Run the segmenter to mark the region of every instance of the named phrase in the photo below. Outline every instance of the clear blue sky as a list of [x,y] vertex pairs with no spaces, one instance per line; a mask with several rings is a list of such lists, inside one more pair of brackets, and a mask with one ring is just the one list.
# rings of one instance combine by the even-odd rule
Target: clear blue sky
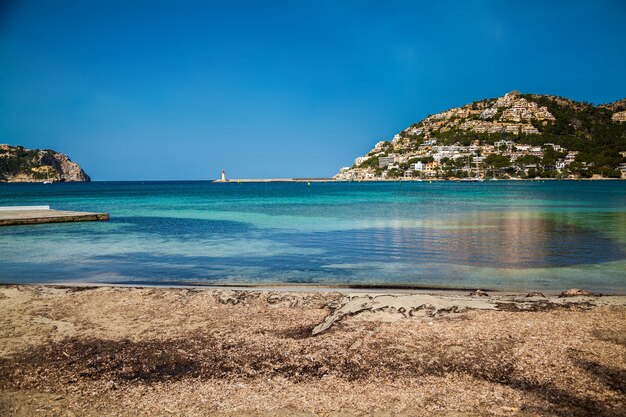
[[626,1],[494,1],[490,2],[346,1],[166,1],[68,0],[58,1],[0,0],[0,142],[60,150],[82,165],[95,180],[171,179],[212,179],[224,169],[233,177],[331,176],[382,140],[429,114],[481,98],[498,96],[510,90],[561,95],[598,104],[626,97]]

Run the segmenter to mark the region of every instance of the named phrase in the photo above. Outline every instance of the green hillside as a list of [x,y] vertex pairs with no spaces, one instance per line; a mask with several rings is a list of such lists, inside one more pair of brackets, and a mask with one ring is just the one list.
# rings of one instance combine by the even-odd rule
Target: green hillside
[[[369,153],[356,159],[352,168],[342,168],[336,179],[384,179],[402,177],[411,178],[416,169],[423,178],[425,172],[431,177],[441,178],[475,176],[492,176],[506,178],[550,177],[555,178],[622,177],[626,161],[626,99],[602,105],[580,102],[557,96],[527,94],[513,91],[501,97],[480,100],[431,115],[401,131],[391,140],[379,142]],[[418,161],[429,165],[424,172],[413,165]]]

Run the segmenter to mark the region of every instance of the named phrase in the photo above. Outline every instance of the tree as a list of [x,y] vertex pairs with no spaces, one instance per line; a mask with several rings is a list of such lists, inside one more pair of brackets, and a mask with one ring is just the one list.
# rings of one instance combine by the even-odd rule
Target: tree
[[523,155],[515,160],[515,165],[516,165],[521,168],[523,168],[527,165],[533,165],[538,164],[541,160],[541,158],[537,156],[533,155]]
[[492,176],[496,177],[496,173],[502,169],[510,166],[511,162],[510,157],[502,155],[495,154],[491,154],[484,158],[483,162],[486,166],[491,168]]

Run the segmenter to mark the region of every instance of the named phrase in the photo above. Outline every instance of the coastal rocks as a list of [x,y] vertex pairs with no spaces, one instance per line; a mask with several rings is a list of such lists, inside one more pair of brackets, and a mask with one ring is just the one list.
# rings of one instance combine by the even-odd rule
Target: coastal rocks
[[591,296],[595,295],[592,292],[585,290],[575,288],[571,288],[564,291],[559,295],[559,298],[571,297],[582,296]]
[[[598,298],[588,291],[572,289],[564,292],[570,295],[555,297],[547,297],[538,292],[532,292],[526,295],[502,295],[486,296],[484,291],[478,290],[464,296],[448,294],[439,295],[417,294],[401,294],[355,295],[347,296],[336,306],[326,306],[331,308],[331,313],[310,332],[312,336],[318,335],[328,330],[337,323],[349,317],[360,315],[361,320],[386,321],[387,322],[406,319],[435,319],[472,310],[493,310],[515,312],[521,312],[544,311],[570,309],[587,309],[599,304]],[[580,295],[594,296],[593,300],[566,300],[562,297],[574,297]],[[623,301],[615,299],[612,301],[608,299],[603,299],[603,305],[609,305],[613,302],[617,305],[623,305]]]
[[290,307],[295,307],[299,305],[301,301],[301,297],[299,297],[293,294],[285,293],[271,293],[267,298],[267,303],[273,305],[281,306],[283,305],[287,305]]
[[279,291],[275,292],[269,292],[265,300],[270,307],[288,307],[292,308],[299,307],[311,307],[329,309],[327,308],[333,309],[338,307],[338,303],[341,298],[341,294],[328,294],[322,298],[319,293],[307,292],[292,292]]
[[245,301],[246,296],[246,292],[240,291],[223,290],[221,291],[216,291],[215,295],[219,303],[224,304],[228,304],[235,305],[241,302]]
[[534,291],[529,293],[524,297],[528,298],[537,297],[545,298],[545,296],[543,293],[536,291]]
[[441,297],[423,294],[407,294],[405,295],[382,295],[374,296],[366,295],[346,297],[340,306],[325,318],[322,323],[313,328],[311,334],[315,336],[328,330],[335,324],[345,318],[366,312],[387,314],[392,318],[398,319],[420,317],[435,317],[446,314],[463,312],[469,309],[492,310],[497,308],[494,303],[484,300],[476,300],[459,297]]
[[311,307],[323,309],[332,309],[339,306],[339,302],[341,295],[336,293],[320,294],[322,293],[308,292],[274,291],[269,292],[263,291],[253,291],[229,289],[214,290],[213,296],[219,304],[233,305],[250,305],[256,303],[259,305],[266,305],[271,308],[307,308]]
[[40,158],[40,162],[42,165],[52,167],[58,174],[58,180],[64,182],[89,182],[90,178],[80,166],[76,163],[71,161],[67,155],[51,151],[40,151],[39,154]]

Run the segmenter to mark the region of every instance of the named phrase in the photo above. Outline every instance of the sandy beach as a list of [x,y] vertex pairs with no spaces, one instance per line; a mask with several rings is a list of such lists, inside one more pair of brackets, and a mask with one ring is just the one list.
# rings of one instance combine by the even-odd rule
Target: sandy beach
[[427,293],[423,292],[377,293],[321,291],[25,286],[0,286],[0,416],[142,415],[289,416],[371,416],[576,415],[617,416],[626,414],[626,296],[585,296],[565,297],[518,294]]

